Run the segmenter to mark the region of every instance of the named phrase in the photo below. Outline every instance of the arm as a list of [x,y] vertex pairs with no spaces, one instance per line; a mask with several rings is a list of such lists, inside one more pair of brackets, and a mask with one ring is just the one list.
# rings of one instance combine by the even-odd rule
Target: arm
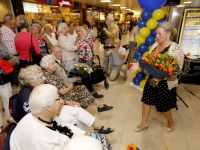
[[0,58],[7,60],[9,60],[11,57],[8,52],[5,51],[7,50],[3,49],[5,48],[0,45]]
[[105,30],[107,36],[111,38],[114,38],[119,31],[119,29],[116,25],[114,28],[113,26],[112,32],[111,32],[106,29]]
[[58,41],[59,41],[60,47],[61,47],[67,51],[68,51],[71,52],[69,51],[73,52],[77,50],[77,46],[72,44],[66,37],[62,36],[63,37],[60,37]]
[[104,50],[104,54],[105,56],[109,56],[110,54],[110,50],[108,51]]
[[32,35],[32,44],[34,48],[36,53],[39,54],[41,53],[41,50],[39,46],[38,41],[35,35]]
[[[126,50],[124,49],[123,53],[122,53],[118,51],[120,49],[115,48],[114,50],[118,55],[119,57],[123,59],[124,57],[125,59],[125,56]],[[121,48],[121,47],[120,46],[120,48]]]
[[50,41],[48,40],[47,36],[43,34],[41,38],[42,39],[44,40],[47,45],[47,48],[50,49],[52,45]]

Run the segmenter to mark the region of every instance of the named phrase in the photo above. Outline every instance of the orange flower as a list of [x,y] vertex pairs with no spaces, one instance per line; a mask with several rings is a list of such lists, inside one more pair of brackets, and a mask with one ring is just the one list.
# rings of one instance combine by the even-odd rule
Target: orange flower
[[127,150],[137,150],[137,147],[133,144],[128,144],[127,146]]
[[155,53],[154,55],[153,53],[154,58],[160,58],[161,55],[159,53]]
[[171,60],[169,59],[167,59],[166,62],[171,63]]
[[148,58],[147,58],[143,56],[141,59],[146,62],[148,61]]

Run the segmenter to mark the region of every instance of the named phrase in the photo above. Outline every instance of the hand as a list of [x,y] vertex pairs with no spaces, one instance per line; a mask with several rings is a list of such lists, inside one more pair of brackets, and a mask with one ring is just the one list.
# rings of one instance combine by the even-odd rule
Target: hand
[[66,102],[68,105],[73,107],[76,106],[80,107],[80,103],[77,102],[67,101]]
[[162,80],[164,79],[153,78],[153,79],[156,83],[157,84]]
[[135,63],[129,63],[133,65],[132,66],[130,69],[130,72],[133,73],[135,73],[139,66],[139,64]]
[[66,86],[69,87],[74,85],[71,83],[67,83]]
[[43,33],[41,36],[41,39],[45,41],[46,43],[48,40],[48,39]]
[[102,29],[105,31],[108,29],[104,28]]
[[13,58],[8,60],[12,65],[15,65],[17,61],[15,60],[17,59]]
[[81,80],[83,79],[79,76],[77,76],[76,78],[77,80]]

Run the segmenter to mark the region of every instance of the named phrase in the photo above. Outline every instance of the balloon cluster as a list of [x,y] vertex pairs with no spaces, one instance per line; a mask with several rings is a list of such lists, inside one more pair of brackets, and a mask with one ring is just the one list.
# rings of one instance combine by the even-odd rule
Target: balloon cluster
[[[167,7],[162,7],[166,2],[168,0],[138,0],[139,5],[144,9],[144,10],[141,15],[141,19],[142,18],[138,23],[138,27],[140,28],[138,36],[136,38],[137,46],[138,50],[135,52],[134,57],[134,59],[139,60],[142,56],[147,54],[151,48],[152,44],[156,43],[155,42],[156,32],[156,27],[165,20],[163,19],[168,12],[168,11]],[[136,85],[140,85],[141,88],[144,88],[147,78],[141,68],[138,68],[137,72],[136,70],[136,76],[137,77],[133,78],[133,83]]]

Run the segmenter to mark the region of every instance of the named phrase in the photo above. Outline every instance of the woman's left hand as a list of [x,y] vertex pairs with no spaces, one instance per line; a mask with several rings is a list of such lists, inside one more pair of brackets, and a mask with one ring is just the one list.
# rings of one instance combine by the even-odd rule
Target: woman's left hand
[[74,106],[72,107],[76,106],[80,107],[80,103],[76,102],[69,101],[66,103],[70,106]]
[[157,84],[162,80],[164,79],[154,78],[153,79],[156,83]]

